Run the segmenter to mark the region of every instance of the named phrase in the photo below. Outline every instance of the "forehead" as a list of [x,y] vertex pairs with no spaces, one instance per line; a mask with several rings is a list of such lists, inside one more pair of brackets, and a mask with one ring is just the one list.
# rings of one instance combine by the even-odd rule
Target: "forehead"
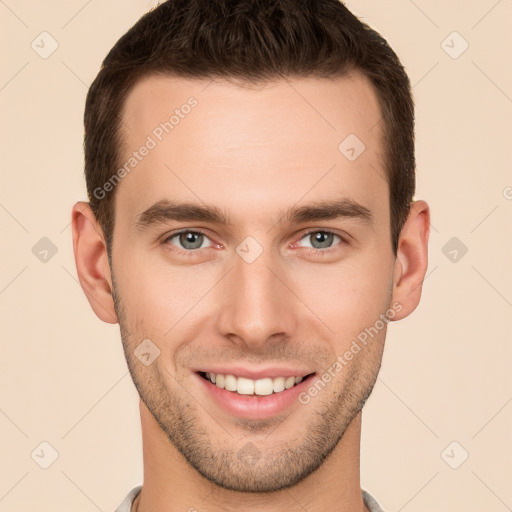
[[291,78],[274,81],[262,85],[242,86],[226,81],[202,80],[163,76],[149,76],[139,81],[127,96],[123,116],[123,141],[121,159],[126,171],[116,193],[116,204],[126,204],[126,214],[134,216],[158,200],[176,198],[214,203],[224,206],[226,199],[235,210],[261,213],[261,204],[294,203],[307,195],[310,200],[328,195],[332,198],[338,193],[349,196],[360,202],[387,204],[387,184],[385,180],[380,109],[375,91],[367,78],[357,72],[338,79]]

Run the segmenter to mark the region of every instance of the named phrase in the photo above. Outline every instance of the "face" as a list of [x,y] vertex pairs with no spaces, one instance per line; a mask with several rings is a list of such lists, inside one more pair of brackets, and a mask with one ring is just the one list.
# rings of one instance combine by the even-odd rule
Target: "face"
[[[379,105],[371,85],[361,74],[335,80],[313,79],[282,80],[250,88],[227,83],[151,76],[139,82],[128,96],[124,116],[123,160],[128,163],[116,190],[112,272],[115,305],[130,372],[143,401],[169,439],[195,469],[212,482],[228,490],[269,492],[295,484],[318,468],[335,447],[373,389],[381,361],[387,324],[382,318],[391,311],[394,259],[390,236],[389,190],[385,177]],[[294,376],[304,378],[293,387],[267,395],[260,395],[280,388]],[[205,379],[206,372],[215,373],[217,384],[235,388],[240,392],[223,389]]]

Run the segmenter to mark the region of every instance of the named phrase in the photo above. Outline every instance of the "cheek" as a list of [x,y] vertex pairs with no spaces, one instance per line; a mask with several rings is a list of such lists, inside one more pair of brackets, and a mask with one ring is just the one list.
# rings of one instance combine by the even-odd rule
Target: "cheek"
[[135,250],[125,253],[116,260],[116,281],[125,311],[129,321],[133,328],[137,325],[138,332],[147,336],[151,335],[156,338],[160,338],[182,319],[189,314],[215,284],[219,278],[218,272],[207,266],[176,266],[166,261],[165,256],[159,249],[155,249],[154,254],[144,251],[139,252]]
[[374,324],[381,314],[385,313],[388,308],[391,297],[392,263],[384,264],[373,257],[366,260],[362,257],[356,261],[339,263],[336,267],[327,265],[303,270],[296,269],[295,287],[298,286],[297,295],[303,298],[309,308],[334,332],[333,336],[339,340],[350,341],[366,328]]
[[[179,329],[185,328],[187,321],[197,316],[214,314],[216,306],[209,301],[215,293],[211,294],[227,269],[216,265],[203,264],[193,265],[175,265],[166,260],[164,248],[156,248],[152,251],[138,250],[136,246],[127,242],[121,247],[129,247],[122,254],[118,252],[115,259],[115,273],[120,295],[130,324],[140,335],[161,337],[177,324]],[[335,333],[336,339],[349,339],[374,322],[387,309],[392,268],[392,260],[377,246],[349,254],[344,260],[333,263],[316,264],[304,261],[282,267],[282,278],[307,307]]]

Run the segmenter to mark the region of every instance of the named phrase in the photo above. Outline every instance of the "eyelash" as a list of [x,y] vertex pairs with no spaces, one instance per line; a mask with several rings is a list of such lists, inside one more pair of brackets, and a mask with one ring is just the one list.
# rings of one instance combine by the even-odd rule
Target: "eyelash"
[[[190,249],[192,250],[181,249],[175,246],[172,246],[167,242],[183,233],[193,233],[202,235],[209,239],[209,237],[205,232],[198,229],[183,229],[170,234],[163,239],[162,244],[166,250],[180,254],[184,254],[188,256],[197,255],[201,249]],[[340,243],[336,245],[348,244],[348,241],[344,237],[337,233],[332,231],[319,229],[312,229],[302,234],[298,241],[314,233],[332,234],[340,239]],[[317,255],[322,255],[329,254],[336,251],[336,246],[323,249],[317,249],[310,247],[305,247],[308,251],[310,253]]]

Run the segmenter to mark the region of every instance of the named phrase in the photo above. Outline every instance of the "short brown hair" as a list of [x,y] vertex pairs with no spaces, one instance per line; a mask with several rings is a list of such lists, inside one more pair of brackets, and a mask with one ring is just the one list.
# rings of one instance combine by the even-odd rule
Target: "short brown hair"
[[251,82],[263,82],[290,77],[334,78],[344,76],[354,69],[361,71],[373,83],[379,102],[384,125],[384,163],[389,189],[392,246],[396,255],[400,232],[406,219],[415,188],[414,107],[409,79],[396,54],[379,34],[356,17],[338,0],[168,0],[146,14],[118,40],[106,57],[87,94],[84,118],[85,175],[90,205],[104,233],[109,254],[113,238],[115,188],[99,200],[93,192],[110,180],[120,164],[122,145],[121,127],[124,103],[130,90],[140,78],[153,74],[191,78],[225,78]]

